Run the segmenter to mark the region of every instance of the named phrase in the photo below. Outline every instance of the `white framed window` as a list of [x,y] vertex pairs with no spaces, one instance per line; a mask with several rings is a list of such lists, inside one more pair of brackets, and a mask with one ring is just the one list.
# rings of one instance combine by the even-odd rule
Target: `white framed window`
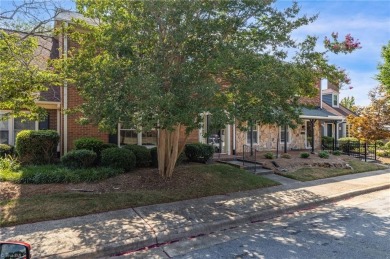
[[252,143],[254,144],[258,144],[259,142],[258,143],[259,138],[257,126],[253,126],[253,128],[251,131],[250,129],[248,130],[246,136],[247,134],[247,144],[250,144],[251,143],[251,139],[252,139]]
[[142,132],[136,131],[138,130],[133,127],[125,127],[124,125],[120,124],[119,123],[118,137],[119,141],[119,145],[142,145],[146,146],[151,147],[157,146],[157,143],[158,131],[155,129],[148,131]]
[[[0,143],[3,144],[15,145],[16,141],[16,137],[19,132],[23,130],[38,130],[38,122],[36,121],[23,120],[22,118],[15,118],[11,117],[6,120],[0,120]],[[2,116],[0,112],[0,117]]]
[[332,97],[332,107],[339,107],[339,102],[338,101],[339,97],[338,99],[338,94],[333,94]]
[[282,127],[279,127],[280,139],[280,143],[284,143],[285,141],[285,130],[286,128],[287,130],[287,135],[286,133],[287,139],[287,141],[285,142],[289,143],[291,142],[291,138],[290,129],[288,126],[285,128],[284,126],[280,126]]

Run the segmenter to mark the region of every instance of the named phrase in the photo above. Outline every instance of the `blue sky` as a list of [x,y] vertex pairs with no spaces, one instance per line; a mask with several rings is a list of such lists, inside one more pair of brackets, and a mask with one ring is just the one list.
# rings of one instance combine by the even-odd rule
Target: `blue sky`
[[[342,54],[336,55],[331,53],[328,55],[330,62],[346,70],[351,80],[352,89],[344,88],[340,91],[340,98],[351,96],[355,97],[357,105],[369,105],[368,91],[379,84],[374,78],[378,72],[377,67],[381,61],[381,48],[389,42],[390,38],[390,0],[296,0],[301,8],[301,14],[306,14],[309,16],[319,14],[318,19],[312,24],[305,26],[294,32],[293,37],[297,39],[302,39],[309,34],[319,37],[319,50],[321,50],[322,42],[325,36],[330,37],[332,32],[338,32],[340,40],[349,33],[361,42],[362,49],[360,49],[351,54],[346,55]],[[292,5],[292,0],[277,0],[275,6],[280,9],[285,8]],[[74,7],[74,3],[68,0],[56,1],[67,8]],[[13,1],[5,0],[0,0],[0,9],[10,5]],[[16,3],[21,2],[17,0]]]
[[[318,13],[320,17],[313,23],[301,28],[292,35],[299,40],[308,34],[318,36],[320,44],[326,35],[329,38],[332,32],[339,32],[339,39],[349,33],[356,39],[360,40],[362,48],[348,55],[341,54],[337,55],[331,53],[328,55],[330,62],[345,69],[351,79],[351,85],[354,89],[344,88],[340,90],[340,97],[343,98],[349,96],[353,96],[357,105],[369,105],[369,101],[368,94],[369,90],[377,86],[379,82],[375,80],[378,64],[382,62],[381,55],[382,46],[386,45],[390,39],[390,0],[368,0],[362,1],[354,0],[323,0],[317,1],[313,0],[297,1],[301,9],[301,14],[314,15]],[[284,8],[290,6],[293,1],[287,0],[278,0],[275,5],[278,8]]]

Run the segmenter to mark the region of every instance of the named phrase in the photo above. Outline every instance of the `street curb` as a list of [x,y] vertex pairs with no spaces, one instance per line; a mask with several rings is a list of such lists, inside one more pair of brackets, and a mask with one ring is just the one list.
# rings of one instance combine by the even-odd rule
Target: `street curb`
[[214,222],[187,227],[183,229],[168,230],[163,232],[157,233],[157,238],[158,244],[175,241],[186,238],[199,235],[206,234],[216,231],[235,227],[239,225],[261,221],[274,218],[279,216],[297,211],[306,209],[317,206],[350,198],[364,194],[378,191],[390,188],[390,183],[357,190],[351,191],[328,197],[322,197],[318,199],[312,199],[312,200],[288,207],[271,209],[245,214],[244,215],[226,220],[214,221]]
[[315,198],[306,202],[300,203],[296,205],[280,208],[271,209],[254,212],[246,214],[227,220],[226,219],[204,224],[193,225],[193,226],[160,232],[143,239],[138,239],[133,242],[126,242],[126,244],[120,245],[108,244],[101,249],[96,249],[95,251],[91,251],[91,249],[79,250],[71,254],[62,254],[61,258],[75,258],[98,257],[111,256],[126,251],[132,251],[141,250],[146,247],[161,245],[168,242],[172,242],[200,235],[208,234],[217,231],[232,228],[241,225],[270,219],[298,211],[350,198],[357,196],[390,188],[390,183],[366,188],[346,192],[328,197]]

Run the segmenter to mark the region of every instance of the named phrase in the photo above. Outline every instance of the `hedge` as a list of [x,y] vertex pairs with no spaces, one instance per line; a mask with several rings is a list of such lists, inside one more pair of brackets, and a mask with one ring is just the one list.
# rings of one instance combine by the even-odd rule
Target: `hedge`
[[204,163],[210,159],[213,156],[214,152],[214,148],[213,146],[201,143],[195,143],[193,144],[186,144],[184,152],[189,161],[196,162],[204,162]]
[[146,167],[150,166],[151,162],[151,155],[150,150],[145,147],[146,146],[134,145],[123,145],[122,148],[130,150],[133,152],[136,158],[136,166],[139,167]]
[[85,149],[81,149],[79,150],[73,150],[69,152],[61,158],[61,161],[64,166],[70,168],[78,168],[76,169],[92,167],[97,157],[97,155],[94,151]]
[[122,148],[114,147],[116,148],[109,148],[102,151],[101,158],[101,162],[102,166],[124,169],[125,171],[129,171],[136,167],[136,158],[133,152],[130,150]]
[[20,161],[24,163],[41,164],[45,164],[52,163],[55,159],[57,155],[57,147],[60,138],[58,133],[53,130],[24,130],[19,132],[16,138],[16,151],[19,156]]

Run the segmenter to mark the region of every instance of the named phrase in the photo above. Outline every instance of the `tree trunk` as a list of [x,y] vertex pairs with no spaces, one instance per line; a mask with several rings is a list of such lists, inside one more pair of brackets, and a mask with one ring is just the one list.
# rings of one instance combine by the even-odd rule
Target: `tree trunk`
[[186,135],[183,142],[179,143],[182,125],[178,124],[180,125],[175,126],[173,130],[169,131],[166,129],[160,129],[159,134],[157,150],[158,156],[158,166],[159,174],[164,178],[171,178],[175,167],[176,162],[179,156],[184,149],[184,148],[188,135]]

